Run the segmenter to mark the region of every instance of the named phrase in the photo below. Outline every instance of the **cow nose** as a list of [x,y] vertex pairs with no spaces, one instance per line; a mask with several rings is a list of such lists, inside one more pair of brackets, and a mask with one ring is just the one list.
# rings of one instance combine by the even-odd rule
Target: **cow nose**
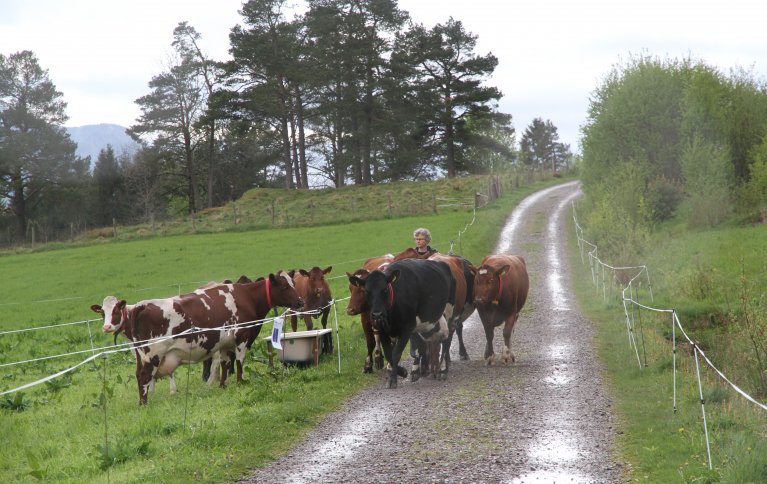
[[348,307],[346,309],[346,314],[350,316],[356,315],[355,314],[352,308]]
[[302,309],[304,306],[304,302],[303,298],[299,297],[298,296],[297,304],[299,309]]
[[111,325],[104,325],[102,328],[103,332],[107,333],[111,332]]
[[379,321],[383,319],[383,313],[381,312],[371,312],[371,315],[374,320]]

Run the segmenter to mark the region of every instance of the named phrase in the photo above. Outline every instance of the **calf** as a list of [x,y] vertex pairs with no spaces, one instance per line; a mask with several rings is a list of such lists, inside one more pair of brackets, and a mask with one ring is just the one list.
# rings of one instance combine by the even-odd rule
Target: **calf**
[[293,287],[292,274],[281,271],[278,275],[270,274],[267,279],[249,283],[219,284],[199,289],[193,293],[169,298],[142,301],[132,305],[108,295],[101,305],[94,305],[90,308],[104,317],[103,331],[116,333],[122,331],[132,344],[137,360],[136,372],[140,404],[146,404],[148,390],[156,377],[172,374],[179,365],[200,362],[217,354],[221,362],[221,387],[225,386],[229,363],[228,352],[234,350],[236,357],[238,383],[242,378],[242,364],[246,352],[260,333],[261,325],[257,322],[264,318],[272,306],[283,306],[300,309],[303,303]]
[[[350,294],[350,298],[346,310],[347,315],[353,316],[359,314],[361,323],[366,340],[367,346],[367,356],[363,368],[363,373],[371,373],[374,363],[376,369],[383,369],[383,354],[381,348],[380,333],[374,329],[371,321],[370,308],[366,301],[364,285],[355,285],[350,282],[349,286]],[[383,256],[368,259],[363,265],[364,266],[353,273],[345,273],[349,279],[356,277],[363,282],[373,270],[383,270],[390,264],[393,258],[392,254],[388,254]]]
[[524,259],[520,256],[505,254],[498,254],[485,257],[477,270],[474,285],[474,303],[484,327],[486,338],[486,345],[484,357],[488,365],[494,364],[495,358],[493,347],[494,328],[503,323],[504,347],[502,357],[504,363],[515,362],[515,357],[511,350],[511,335],[520,312],[526,302],[529,286],[529,280]]
[[[390,264],[384,271],[374,270],[363,280],[357,276],[349,277],[350,283],[356,286],[364,286],[365,293],[373,324],[382,334],[381,340],[385,356],[392,368],[389,378],[389,388],[396,388],[398,375],[406,376],[407,372],[399,363],[405,346],[414,332],[426,341],[442,341],[444,350],[449,331],[447,321],[451,316],[455,300],[455,284],[448,265],[439,261],[406,259]],[[419,371],[418,362],[414,360],[413,371]]]
[[[322,269],[315,266],[309,271],[301,269],[295,273],[293,278],[295,287],[297,292],[304,302],[303,317],[307,330],[313,330],[313,324],[312,319],[321,316],[321,323],[324,330],[327,326],[327,323],[332,297],[330,289],[324,276],[332,271],[332,266]],[[322,346],[323,352],[332,352],[332,332],[323,337]],[[297,316],[291,315],[291,325],[293,332],[297,331]]]

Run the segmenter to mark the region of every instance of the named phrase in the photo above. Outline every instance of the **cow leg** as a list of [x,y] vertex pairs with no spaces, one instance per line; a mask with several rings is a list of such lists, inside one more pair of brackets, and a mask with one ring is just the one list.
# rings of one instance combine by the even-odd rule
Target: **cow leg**
[[[333,353],[333,335],[332,331],[324,336],[323,345],[323,353]],[[321,318],[321,322],[323,329],[327,329],[327,321],[330,308],[327,307],[323,310]]]
[[311,315],[307,314],[306,313],[303,317],[307,332],[313,330],[313,321]]
[[[380,351],[379,338],[375,335],[366,313],[363,313],[360,319],[367,346],[367,355],[363,369],[363,373],[372,373],[373,355],[374,349],[378,349],[377,357],[380,357]],[[381,369],[382,365],[382,361],[380,368],[376,360],[376,365],[377,369]]]
[[207,382],[210,378],[212,362],[212,358],[210,358],[204,361],[203,360],[203,365],[202,378],[203,382]]
[[469,356],[464,344],[462,332],[463,330],[463,322],[461,322],[456,325],[455,329],[455,333],[457,334],[459,345],[459,356],[461,360],[470,360]]
[[248,342],[244,342],[237,345],[235,351],[235,352],[232,356],[231,352],[227,357],[232,365],[234,365],[236,359],[237,373],[237,383],[241,383],[243,379],[243,373],[244,359],[246,355],[249,348]]
[[291,327],[293,332],[296,332],[297,330],[297,316],[293,315],[289,318],[291,318]]
[[374,358],[375,368],[379,370],[383,369],[383,362],[384,360],[380,332],[374,330],[375,347]]
[[[437,363],[440,367],[440,371],[439,378],[443,381],[447,379],[447,373],[448,373],[451,361],[450,356],[450,341],[449,339],[442,342],[441,347],[442,353],[441,358],[437,359]],[[440,345],[435,345],[438,352]]]
[[503,331],[504,347],[502,357],[503,362],[507,364],[515,362],[515,357],[511,349],[511,336],[513,332],[514,326],[518,317],[518,314],[512,314],[506,319]]
[[[404,371],[405,375],[404,374],[403,379],[407,374],[406,370],[399,365],[399,362],[409,338],[401,337],[396,342],[390,352],[391,356],[390,362],[397,371],[390,372],[389,388],[397,388],[397,378],[401,371]],[[414,375],[416,370],[411,370]],[[384,341],[388,340],[385,336]],[[386,344],[384,343],[384,348],[386,348]]]
[[411,368],[411,381],[416,382],[422,376],[421,364],[426,363],[428,372],[428,356],[425,355],[426,351],[426,346],[422,338],[416,333],[410,335],[410,354],[413,359],[413,362]]
[[172,372],[169,376],[170,394],[176,394],[177,392],[177,388],[174,376],[174,372]]
[[[157,370],[157,367],[152,360],[151,362],[139,362],[137,365],[137,370],[136,374],[138,386],[139,398],[139,405],[146,405],[148,392],[153,386],[154,380],[154,376]],[[157,363],[159,363],[159,358],[155,356],[153,360],[158,360]]]
[[220,357],[218,353],[214,353],[209,359],[204,362],[208,367],[208,375],[205,381],[210,385],[212,385],[221,378],[219,373],[220,367]]
[[493,342],[495,326],[488,324],[482,323],[485,331],[486,339],[486,346],[484,354],[484,358],[488,366],[492,366],[495,361],[495,357],[493,347]]

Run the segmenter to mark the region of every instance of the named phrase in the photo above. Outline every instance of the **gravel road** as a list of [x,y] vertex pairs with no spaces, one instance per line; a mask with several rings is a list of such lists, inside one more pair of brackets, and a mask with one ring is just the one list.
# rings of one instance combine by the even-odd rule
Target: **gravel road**
[[[566,252],[566,227],[572,212],[570,203],[580,192],[576,181],[540,191],[527,198],[512,212],[501,233],[496,251],[513,253],[525,257],[531,281],[529,297],[511,339],[517,363],[487,367],[483,361],[484,333],[476,312],[465,324],[464,337],[471,361],[458,360],[456,337],[451,351],[452,363],[447,382],[424,378],[414,383],[401,379],[397,389],[387,389],[382,373],[381,384],[357,394],[337,412],[328,416],[306,440],[286,455],[241,482],[512,482],[589,482],[609,483],[630,481],[615,454],[613,415],[602,377],[603,369],[595,351],[593,325],[578,312],[569,292],[570,270]],[[503,342],[501,326],[497,328],[494,340],[495,354],[500,354]]]

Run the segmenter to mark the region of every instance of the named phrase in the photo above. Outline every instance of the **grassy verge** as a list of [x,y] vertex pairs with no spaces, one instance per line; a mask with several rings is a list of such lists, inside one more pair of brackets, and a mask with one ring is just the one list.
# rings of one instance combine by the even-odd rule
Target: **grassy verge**
[[[767,482],[767,452],[766,412],[737,393],[699,358],[699,363],[713,470],[709,466],[694,350],[677,331],[676,412],[674,408],[674,357],[672,341],[672,319],[670,314],[629,308],[629,316],[634,323],[636,346],[631,346],[619,288],[610,284],[612,274],[606,277],[607,288],[596,290],[588,263],[582,263],[574,233],[571,242],[574,289],[581,308],[598,327],[599,354],[605,363],[620,426],[620,450],[629,467],[632,480],[650,482]],[[765,285],[764,259],[767,236],[762,226],[692,233],[670,229],[659,232],[646,261],[651,275],[653,300],[646,285],[638,291],[639,302],[654,308],[676,310],[683,327],[719,370],[740,387],[758,398],[764,396],[749,376],[754,370],[753,352],[744,344],[742,331],[732,313],[737,298],[734,293],[742,276],[763,293]]]
[[[167,380],[160,380],[146,407],[138,408],[133,358],[125,353],[87,363],[74,372],[22,392],[0,397],[0,439],[6,444],[0,456],[0,482],[17,482],[37,478],[65,482],[232,481],[288,450],[327,414],[356,392],[379,381],[379,375],[363,375],[364,341],[358,319],[344,316],[345,301],[339,301],[337,311],[342,362],[339,374],[336,356],[325,355],[319,368],[266,368],[264,343],[259,342],[246,360],[247,382],[224,390],[201,383],[199,365],[177,370],[178,395],[169,395]],[[476,262],[493,249],[498,233],[514,205],[531,192],[558,182],[549,180],[512,191],[475,214],[466,209],[444,210],[437,214],[321,226],[251,231],[227,231],[66,247],[0,257],[0,295],[0,331],[80,321],[84,322],[48,330],[0,335],[0,378],[0,391],[18,387],[76,364],[111,343],[111,338],[100,333],[100,322],[84,323],[95,316],[88,308],[112,293],[133,302],[153,297],[165,297],[189,290],[211,280],[263,275],[281,269],[333,266],[329,283],[337,300],[349,295],[345,272],[353,272],[366,258],[411,247],[413,229],[423,225],[432,231],[435,246],[446,253],[455,240],[455,251]],[[8,367],[7,363],[78,351],[85,353]]]

